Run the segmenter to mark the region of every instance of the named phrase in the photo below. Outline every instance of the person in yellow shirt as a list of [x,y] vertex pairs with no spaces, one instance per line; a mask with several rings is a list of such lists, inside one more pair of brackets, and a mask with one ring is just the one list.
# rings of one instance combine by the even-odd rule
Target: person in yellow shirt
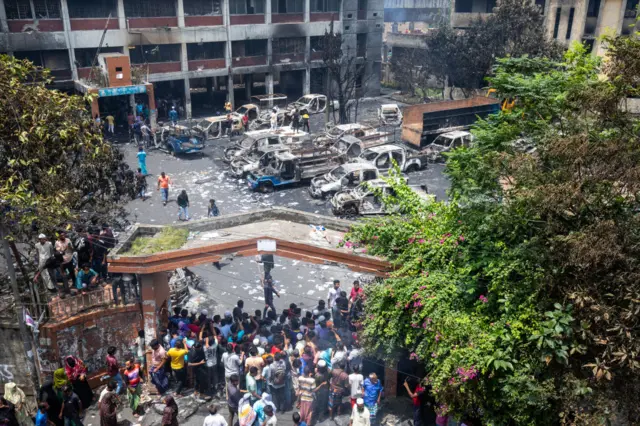
[[186,356],[189,350],[185,349],[183,341],[177,341],[175,347],[168,350],[167,352],[168,360],[170,359],[170,364],[175,378],[178,383],[178,386],[175,393],[179,396],[186,382],[187,376],[185,364],[185,354]]
[[232,110],[232,104],[228,101],[226,101],[224,107],[226,113],[230,113]]
[[310,133],[309,116],[308,112],[305,111],[302,116],[302,128],[304,132],[306,128],[306,130],[309,134]]
[[111,114],[106,117],[106,120],[108,124],[108,130],[113,136],[114,132],[114,125],[115,119]]

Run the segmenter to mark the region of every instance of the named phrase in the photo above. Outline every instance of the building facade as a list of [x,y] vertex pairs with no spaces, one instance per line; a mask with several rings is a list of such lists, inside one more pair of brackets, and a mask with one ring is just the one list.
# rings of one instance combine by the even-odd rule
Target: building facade
[[180,98],[189,117],[193,108],[219,109],[227,97],[235,105],[249,99],[252,94],[283,92],[293,97],[308,93],[325,91],[328,83],[322,61],[321,38],[332,21],[335,29],[343,34],[343,50],[367,63],[367,74],[363,80],[362,95],[378,95],[380,88],[380,57],[383,28],[383,0],[0,0],[0,52],[27,59],[50,69],[58,82],[70,82],[88,77],[99,46],[101,53],[122,53],[128,55],[136,72],[145,74],[144,79],[154,84],[156,98]]
[[[548,37],[567,45],[575,41],[585,43],[593,53],[599,55],[603,54],[602,46],[598,42],[598,37],[606,33],[628,35],[634,32],[639,0],[532,0],[538,5],[545,18],[545,26]],[[421,48],[424,44],[421,38],[428,30],[443,23],[448,21],[452,28],[466,29],[474,19],[489,15],[499,0],[385,0],[385,52],[395,47],[406,48]]]

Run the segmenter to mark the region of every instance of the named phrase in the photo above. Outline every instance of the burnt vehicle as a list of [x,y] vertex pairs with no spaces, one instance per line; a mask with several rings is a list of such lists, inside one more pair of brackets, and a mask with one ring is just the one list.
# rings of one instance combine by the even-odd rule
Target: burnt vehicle
[[314,177],[310,182],[309,192],[313,198],[320,198],[331,197],[339,191],[356,187],[362,182],[374,180],[379,178],[379,173],[376,167],[370,164],[360,163],[347,163],[337,167],[325,174]]
[[[361,183],[357,188],[341,191],[335,194],[331,200],[332,211],[334,215],[341,216],[357,216],[384,215],[398,213],[398,206],[389,206],[384,204],[383,199],[387,196],[392,196],[396,193],[389,183],[381,179],[377,179]],[[427,193],[425,186],[410,185],[409,187],[422,199],[428,202],[435,202],[435,196]]]

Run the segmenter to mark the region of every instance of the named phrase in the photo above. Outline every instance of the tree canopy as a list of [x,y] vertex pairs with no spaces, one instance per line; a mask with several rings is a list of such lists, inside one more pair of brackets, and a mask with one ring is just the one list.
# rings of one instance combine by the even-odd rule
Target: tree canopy
[[439,27],[428,31],[424,38],[425,49],[404,49],[392,57],[392,69],[397,80],[414,93],[418,89],[424,92],[434,83],[458,87],[464,90],[482,87],[485,78],[490,72],[497,58],[510,56],[515,57],[526,55],[533,57],[546,57],[554,59],[561,59],[562,47],[545,36],[544,16],[539,6],[531,2],[524,2],[520,0],[504,0],[499,2],[493,13],[483,18],[476,18],[472,20],[469,27],[463,31],[458,31],[450,27],[447,22]]
[[452,180],[451,201],[426,204],[408,190],[401,178],[390,177],[397,195],[384,201],[398,206],[404,215],[376,219],[354,226],[344,244],[387,258],[398,268],[388,280],[368,288],[363,334],[368,352],[392,360],[404,354],[424,365],[432,394],[443,410],[459,418],[496,425],[519,424],[601,424],[614,418],[630,425],[640,423],[640,410],[637,401],[640,379],[638,315],[640,311],[640,229],[638,222],[640,171],[640,122],[626,111],[626,97],[637,94],[640,41],[635,38],[606,39],[610,55],[604,65],[577,44],[560,61],[523,56],[500,59],[489,82],[499,96],[516,100],[515,106],[475,125],[475,145],[455,150],[447,158],[447,172]]
[[[126,167],[122,162],[122,156],[115,147],[103,140],[99,131],[94,125],[88,110],[90,98],[65,93],[47,88],[50,82],[48,70],[33,66],[31,62],[0,55],[0,179],[0,206],[3,213],[0,220],[11,232],[11,236],[19,241],[29,241],[35,233],[44,232],[50,235],[60,224],[85,222],[92,216],[103,218],[122,214],[116,202],[121,194],[130,193],[124,171]],[[122,177],[118,181],[118,170]]]

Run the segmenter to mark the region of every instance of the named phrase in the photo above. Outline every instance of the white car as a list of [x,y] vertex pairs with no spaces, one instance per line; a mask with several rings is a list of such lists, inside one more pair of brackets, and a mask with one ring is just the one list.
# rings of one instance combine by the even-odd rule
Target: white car
[[378,115],[381,125],[398,126],[402,124],[403,116],[402,112],[400,108],[397,104],[383,104],[378,110]]
[[318,176],[312,179],[309,191],[312,197],[317,198],[324,198],[344,189],[354,188],[363,182],[378,179],[379,175],[378,169],[373,165],[361,163],[346,163],[335,168],[326,174]]
[[426,154],[429,160],[435,162],[440,161],[444,161],[443,153],[462,146],[469,147],[472,143],[474,139],[473,135],[471,133],[464,131],[453,131],[439,135],[431,144],[424,148],[423,153]]

